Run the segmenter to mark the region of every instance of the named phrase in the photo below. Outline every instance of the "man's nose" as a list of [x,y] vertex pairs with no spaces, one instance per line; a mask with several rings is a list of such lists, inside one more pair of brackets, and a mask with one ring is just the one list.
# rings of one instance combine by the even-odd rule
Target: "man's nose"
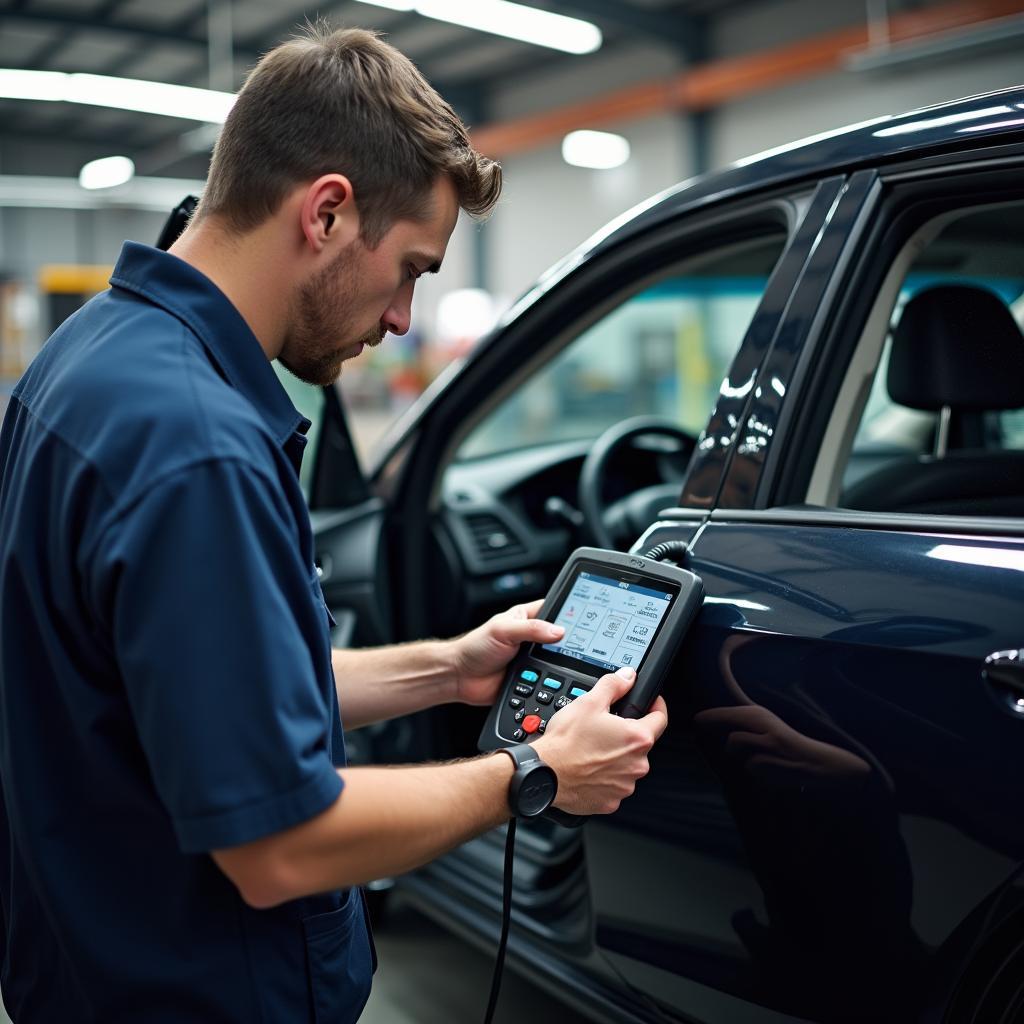
[[407,333],[411,324],[411,300],[398,296],[392,303],[385,312],[381,320],[382,326],[393,335],[401,336]]

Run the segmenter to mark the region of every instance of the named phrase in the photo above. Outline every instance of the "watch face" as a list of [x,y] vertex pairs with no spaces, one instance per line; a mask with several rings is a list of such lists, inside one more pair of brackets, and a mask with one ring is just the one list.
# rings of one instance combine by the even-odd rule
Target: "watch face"
[[548,765],[538,765],[527,774],[520,785],[516,796],[517,812],[519,816],[530,817],[538,815],[548,808],[555,796],[557,789],[557,780],[554,772]]

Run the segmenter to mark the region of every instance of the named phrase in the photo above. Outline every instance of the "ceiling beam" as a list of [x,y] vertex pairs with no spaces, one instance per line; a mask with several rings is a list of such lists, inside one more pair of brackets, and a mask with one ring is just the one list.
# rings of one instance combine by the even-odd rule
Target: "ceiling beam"
[[[64,9],[58,12],[44,11],[32,9],[1,9],[0,14],[0,23],[18,23],[41,24],[67,32],[85,31],[130,37],[136,43],[141,40],[163,44],[171,43],[206,50],[207,42],[205,35],[197,36],[187,31],[189,26],[197,23],[192,14],[180,20],[177,27],[167,28],[133,20],[125,20],[98,22],[93,14],[82,14]],[[244,54],[255,58],[256,50]],[[242,48],[236,46],[236,52]]]
[[580,16],[607,22],[615,25],[638,37],[681,51],[690,59],[700,59],[697,49],[703,30],[699,19],[677,8],[671,11],[656,11],[637,7],[622,0],[562,0],[561,7]]

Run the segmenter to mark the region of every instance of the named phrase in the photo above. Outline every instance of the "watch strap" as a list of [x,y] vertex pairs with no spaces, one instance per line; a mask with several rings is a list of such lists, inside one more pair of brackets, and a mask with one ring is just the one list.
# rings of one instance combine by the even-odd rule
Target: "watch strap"
[[544,763],[535,750],[529,744],[523,743],[498,748],[511,757],[517,770],[533,762],[540,763]]

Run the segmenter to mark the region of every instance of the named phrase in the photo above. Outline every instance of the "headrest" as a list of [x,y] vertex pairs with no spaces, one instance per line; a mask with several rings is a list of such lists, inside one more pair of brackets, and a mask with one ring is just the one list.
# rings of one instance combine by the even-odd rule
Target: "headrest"
[[979,287],[963,285],[940,285],[920,292],[907,302],[894,332],[887,381],[890,398],[899,405],[932,412],[946,406],[959,411],[993,411],[1024,407],[1024,337],[1003,301],[993,293]]

